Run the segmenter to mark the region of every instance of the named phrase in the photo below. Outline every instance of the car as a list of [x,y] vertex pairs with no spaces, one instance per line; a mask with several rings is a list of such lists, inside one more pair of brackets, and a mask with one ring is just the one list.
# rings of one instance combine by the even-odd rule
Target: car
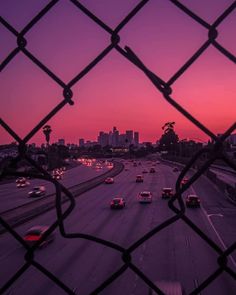
[[162,195],[161,195],[163,199],[172,197],[173,195],[173,189],[171,188],[163,188],[162,191]]
[[186,203],[185,201],[186,207],[200,207],[200,198],[196,195],[191,194],[193,195],[188,195],[186,198]]
[[181,182],[181,185],[185,185],[189,180],[188,177],[184,177]]
[[16,187],[18,188],[22,188],[28,186],[30,184],[25,177],[20,177],[16,179]]
[[138,165],[141,165],[141,162],[139,162]]
[[142,175],[138,175],[137,174],[136,179],[137,184],[139,182],[143,182],[144,180],[143,181],[143,176]]
[[140,204],[141,203],[151,203],[152,201],[152,193],[149,191],[142,191],[144,192],[140,192],[137,197]]
[[178,172],[179,171],[178,167],[174,167],[173,170],[173,172]]
[[62,174],[58,173],[55,173],[52,175],[53,179],[60,180],[62,179]]
[[[43,225],[38,225],[32,227],[28,230],[26,232],[23,238],[23,240],[28,244],[26,245],[32,246],[41,239],[43,234],[49,229],[49,226]],[[39,245],[39,247],[45,246],[47,244],[53,241],[54,239],[54,234],[49,234]]]
[[149,171],[149,173],[155,173],[156,171],[154,167],[151,167]]
[[147,173],[149,172],[145,169],[141,172],[143,173]]
[[137,163],[135,161],[133,164],[134,167],[137,167]]
[[[179,281],[157,281],[153,283],[166,295],[184,295],[186,294],[182,285]],[[147,295],[156,295],[157,293],[153,290],[150,288],[149,287]]]
[[35,186],[32,191],[31,190],[28,194],[29,197],[40,197],[45,195],[46,191],[45,186],[41,185],[39,186]]
[[117,197],[113,198],[110,204],[110,208],[113,209],[121,209],[125,207],[125,202],[124,198],[120,197]]
[[114,183],[114,179],[112,177],[108,177],[105,179],[105,183],[108,184],[113,184]]

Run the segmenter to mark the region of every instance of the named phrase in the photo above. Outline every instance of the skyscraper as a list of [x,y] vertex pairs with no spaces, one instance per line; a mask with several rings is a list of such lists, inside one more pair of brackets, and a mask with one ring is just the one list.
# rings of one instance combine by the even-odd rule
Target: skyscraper
[[137,146],[139,145],[139,132],[134,132],[134,145]]
[[129,145],[133,143],[133,130],[127,130],[126,133],[127,145]]

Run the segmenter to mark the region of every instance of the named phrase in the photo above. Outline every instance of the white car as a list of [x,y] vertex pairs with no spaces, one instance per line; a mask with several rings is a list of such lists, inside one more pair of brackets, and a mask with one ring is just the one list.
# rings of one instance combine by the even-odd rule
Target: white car
[[105,179],[105,183],[108,184],[113,184],[114,183],[114,179],[111,177],[109,177]]
[[142,203],[151,203],[152,201],[152,193],[149,191],[142,191],[144,192],[140,192],[137,197],[139,202]]

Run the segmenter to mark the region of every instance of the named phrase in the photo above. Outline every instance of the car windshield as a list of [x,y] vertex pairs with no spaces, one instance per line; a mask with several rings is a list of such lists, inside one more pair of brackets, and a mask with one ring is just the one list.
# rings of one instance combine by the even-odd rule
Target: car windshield
[[197,198],[197,196],[189,196],[189,199],[192,200],[196,200]]
[[35,187],[34,186],[33,191],[37,191],[40,190],[40,187]]
[[26,235],[30,235],[39,236],[42,234],[42,230],[38,229],[31,229],[33,230],[29,230],[26,234]]
[[165,192],[171,192],[173,190],[169,188],[166,188],[162,190]]
[[146,192],[144,192],[140,194],[142,197],[149,197],[150,195],[150,193]]
[[120,203],[121,200],[119,199],[115,199],[114,198],[113,203],[117,204]]

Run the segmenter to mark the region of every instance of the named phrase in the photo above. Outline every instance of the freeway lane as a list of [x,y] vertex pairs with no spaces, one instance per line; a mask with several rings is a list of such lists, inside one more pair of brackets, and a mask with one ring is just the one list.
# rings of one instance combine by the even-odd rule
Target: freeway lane
[[[30,185],[24,188],[17,188],[15,183],[4,184],[0,186],[0,212],[2,212],[20,205],[31,202],[35,200],[35,198],[28,198],[28,192],[35,186],[44,185],[46,189],[46,194],[52,194],[55,190],[54,186],[52,183],[38,179],[29,179]],[[108,169],[103,165],[101,169],[96,169],[93,167],[88,167],[84,165],[81,165],[74,168],[68,170],[64,172],[63,178],[59,181],[68,188],[74,185],[81,183],[97,176],[106,172]]]
[[[172,168],[161,164],[157,166],[158,172],[153,174],[144,174],[144,183],[135,183],[135,175],[141,173],[144,167],[151,167],[144,160],[141,166],[133,167],[129,164],[129,171],[124,171],[119,175],[115,177],[115,183],[111,185],[103,184],[76,199],[76,207],[65,223],[68,232],[80,232],[97,236],[117,243],[126,248],[151,229],[173,215],[167,205],[167,201],[160,198],[160,191],[162,187],[173,186],[178,175],[172,172]],[[216,262],[217,256],[211,248],[203,241],[186,225],[181,221],[177,221],[147,241],[134,251],[131,259],[151,280],[178,280],[182,283],[188,293],[217,268]],[[80,239],[69,240],[62,238],[57,231],[55,242],[36,252],[35,258],[72,288],[76,290],[77,294],[89,294],[123,263],[117,251],[95,243]],[[203,202],[204,211],[200,209],[188,209],[187,214],[205,233],[221,245],[205,214],[210,214],[219,210],[224,214],[230,210],[235,213],[235,209],[213,185],[203,178],[191,187],[188,192],[196,191],[200,195]],[[66,294],[35,269],[31,268],[11,287],[11,294],[33,294]],[[1,246],[0,262],[4,271],[0,277],[0,285],[22,264],[24,249],[7,234],[0,236]],[[147,294],[148,287],[132,271],[127,270],[123,275],[101,293],[105,295],[143,295]],[[236,286],[229,274],[222,275],[201,294],[206,295],[235,295]],[[236,240],[236,231],[228,233],[224,226],[228,227],[234,225],[232,216],[224,215],[221,219],[224,225],[215,224],[216,215],[210,217],[225,244],[229,244]],[[21,226],[16,230],[22,235],[26,229],[35,224],[49,224],[56,218],[55,213],[51,211]],[[127,207],[123,210],[115,211],[109,210],[109,201],[116,195],[124,196],[127,202]],[[149,190],[153,192],[154,199],[152,204],[138,204],[136,197],[137,193],[142,190]]]

